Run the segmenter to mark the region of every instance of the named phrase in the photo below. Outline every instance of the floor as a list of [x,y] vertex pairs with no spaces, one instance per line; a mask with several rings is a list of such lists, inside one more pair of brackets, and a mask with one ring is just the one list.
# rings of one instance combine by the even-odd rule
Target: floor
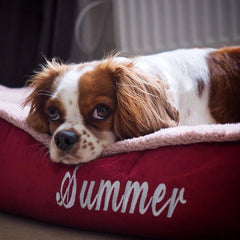
[[90,232],[67,228],[61,227],[41,222],[20,217],[0,212],[0,239],[3,240],[63,240],[121,240],[136,240],[139,238],[128,237],[111,234]]

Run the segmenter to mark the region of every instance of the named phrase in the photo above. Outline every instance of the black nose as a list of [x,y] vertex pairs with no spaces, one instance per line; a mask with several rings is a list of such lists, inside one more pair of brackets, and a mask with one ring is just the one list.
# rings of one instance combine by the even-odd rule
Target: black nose
[[78,135],[75,133],[71,131],[61,131],[57,133],[54,138],[55,143],[58,148],[59,149],[63,151],[70,150],[78,140]]

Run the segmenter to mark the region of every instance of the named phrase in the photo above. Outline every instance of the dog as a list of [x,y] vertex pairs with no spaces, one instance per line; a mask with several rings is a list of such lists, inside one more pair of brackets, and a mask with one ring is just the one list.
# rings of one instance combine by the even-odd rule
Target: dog
[[76,64],[66,64],[60,63],[55,60],[49,61],[37,72],[32,76],[30,86],[33,90],[24,103],[31,105],[27,121],[30,126],[39,132],[52,134],[50,145],[50,157],[53,162],[60,162],[66,164],[77,164],[87,162],[98,158],[105,147],[119,140],[142,136],[164,128],[174,127],[180,125],[187,125],[236,123],[240,121],[240,47],[226,47],[218,49],[206,48],[181,49],[152,55],[129,58],[114,56],[102,60]]

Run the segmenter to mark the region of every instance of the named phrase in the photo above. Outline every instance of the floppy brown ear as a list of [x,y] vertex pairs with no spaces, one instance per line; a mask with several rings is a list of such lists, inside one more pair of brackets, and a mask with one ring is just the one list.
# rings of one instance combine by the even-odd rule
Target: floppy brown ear
[[28,124],[36,130],[36,131],[45,133],[49,131],[49,127],[48,120],[45,113],[45,107],[46,101],[50,98],[56,87],[57,81],[57,77],[63,72],[67,65],[63,65],[59,63],[57,63],[53,58],[52,62],[48,62],[44,67],[43,65],[41,70],[35,73],[29,81],[30,83],[29,87],[33,89],[31,93],[26,99],[23,104],[24,105],[30,104],[30,111],[27,120]]
[[151,133],[162,128],[172,127],[177,125],[179,121],[179,114],[169,93],[166,86],[161,79],[154,75],[146,75],[142,73],[136,68],[134,67],[134,63],[126,64],[119,64],[119,63],[112,68],[112,75],[116,83],[117,107],[114,118],[114,129],[115,133],[119,139],[132,138]]
[[27,119],[27,123],[34,129],[39,132],[46,133],[50,132],[49,131],[48,126],[48,122],[46,118],[42,115],[42,113],[35,111],[34,112],[30,111],[28,116]]

